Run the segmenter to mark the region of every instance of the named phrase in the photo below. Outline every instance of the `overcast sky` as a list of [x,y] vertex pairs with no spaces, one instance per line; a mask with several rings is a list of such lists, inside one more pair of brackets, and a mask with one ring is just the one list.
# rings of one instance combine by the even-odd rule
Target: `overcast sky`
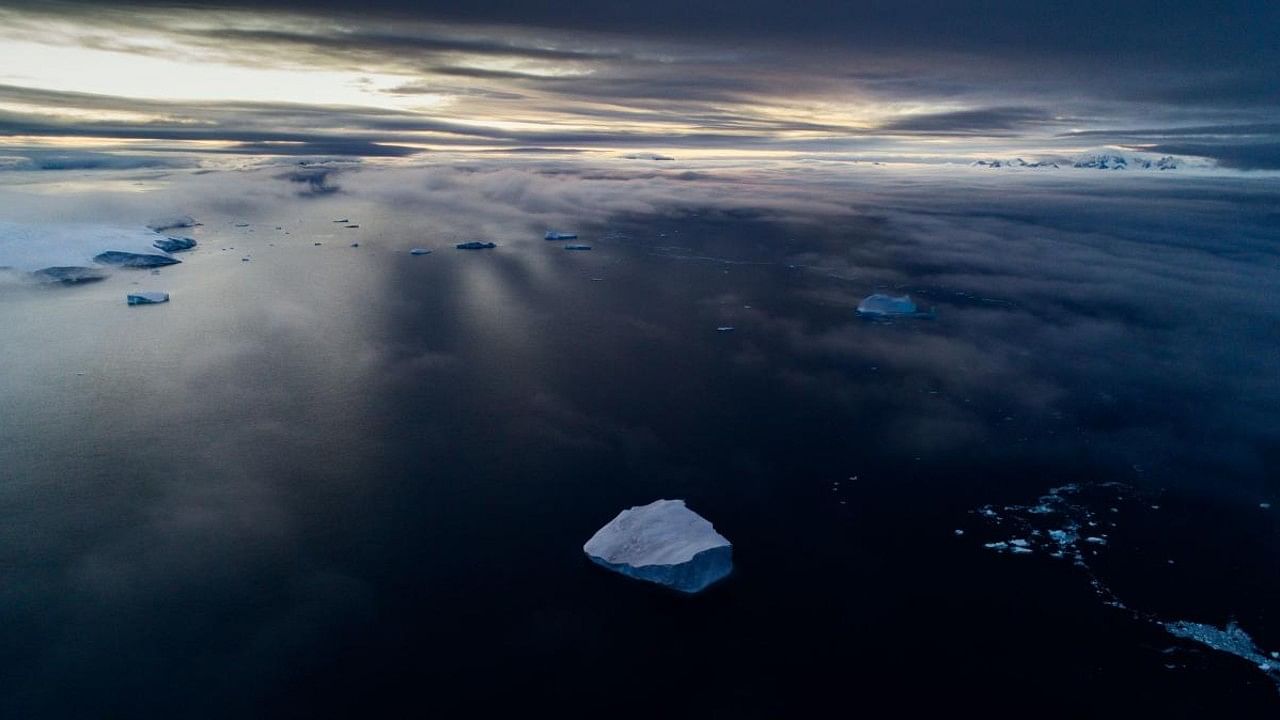
[[939,159],[1065,154],[1108,145],[1209,157],[1231,168],[1280,168],[1280,2],[1070,2],[897,0],[893,2],[617,1],[582,3],[479,0],[430,9],[417,2],[231,2],[34,2],[0,3],[0,144],[0,156],[25,150],[112,149],[387,156],[437,151],[651,152],[686,156],[760,154]]

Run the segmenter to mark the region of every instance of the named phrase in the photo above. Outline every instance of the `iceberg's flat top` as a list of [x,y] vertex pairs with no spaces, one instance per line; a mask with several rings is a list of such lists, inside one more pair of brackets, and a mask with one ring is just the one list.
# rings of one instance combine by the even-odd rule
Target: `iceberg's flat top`
[[146,229],[95,224],[69,223],[27,224],[0,222],[0,267],[8,267],[21,271],[32,272],[51,267],[91,267],[95,256],[108,251],[158,256],[164,255],[153,244],[158,239],[156,234]]
[[582,548],[587,554],[613,564],[625,564],[635,567],[655,565],[673,565],[687,562],[699,553],[714,548],[731,546],[730,542],[716,531],[710,522],[686,507],[684,500],[658,500],[650,504],[625,510],[594,534]]
[[895,297],[877,293],[869,296],[860,302],[856,311],[861,314],[883,315],[904,314],[913,314],[917,312],[917,305],[907,296]]

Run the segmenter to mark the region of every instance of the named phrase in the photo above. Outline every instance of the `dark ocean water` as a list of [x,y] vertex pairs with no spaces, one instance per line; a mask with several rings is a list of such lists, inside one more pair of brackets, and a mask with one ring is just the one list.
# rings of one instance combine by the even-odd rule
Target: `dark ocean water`
[[[691,200],[587,214],[574,226],[595,249],[574,254],[541,239],[542,216],[485,229],[494,251],[452,250],[473,234],[460,219],[360,191],[240,207],[192,201],[201,246],[158,276],[131,271],[82,287],[0,286],[0,717],[267,717],[585,714],[735,717],[980,714],[990,717],[1275,717],[1279,687],[1250,662],[1169,636],[1158,621],[1239,622],[1264,651],[1280,650],[1280,510],[1259,507],[1280,499],[1277,333],[1280,241],[1274,184],[1237,181],[1009,189],[980,182],[963,192],[945,183],[852,192],[850,214]],[[735,573],[692,598],[617,577],[587,562],[580,546],[623,507],[681,497],[735,544]],[[1108,544],[1083,545],[1087,568],[1038,553],[1016,556],[983,547],[1018,534],[975,511],[1026,504],[1062,485],[1079,484]],[[854,317],[857,299],[874,291],[908,292],[937,317],[880,323]],[[143,286],[172,293],[169,305],[127,308],[123,294]]]

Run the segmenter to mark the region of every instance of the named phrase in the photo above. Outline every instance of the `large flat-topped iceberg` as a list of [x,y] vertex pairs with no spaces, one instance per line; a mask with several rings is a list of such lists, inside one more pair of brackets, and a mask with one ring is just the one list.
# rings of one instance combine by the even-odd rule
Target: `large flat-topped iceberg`
[[717,532],[712,524],[685,506],[684,500],[658,500],[650,504],[625,510],[594,534],[582,548],[593,562],[621,574],[667,586],[683,592],[696,593],[729,574],[732,569],[732,544]]
[[[50,268],[92,268],[97,263],[154,266],[178,262],[153,246],[157,239],[156,234],[146,229],[84,223],[48,223],[32,224],[0,222],[0,266],[33,273]],[[142,261],[134,256],[144,256]]]

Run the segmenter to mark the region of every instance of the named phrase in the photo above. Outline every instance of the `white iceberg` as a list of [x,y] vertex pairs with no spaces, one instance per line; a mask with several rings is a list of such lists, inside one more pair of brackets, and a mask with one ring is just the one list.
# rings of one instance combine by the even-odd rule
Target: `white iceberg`
[[127,303],[130,305],[155,304],[164,303],[169,301],[169,297],[168,293],[160,292],[136,292],[127,295]]
[[408,252],[412,255],[417,256],[429,254],[431,253],[431,250],[422,248],[413,248]]
[[562,240],[568,240],[577,239],[578,235],[576,233],[568,232],[561,232],[552,230],[548,230],[544,235],[544,239],[549,241]]
[[592,561],[606,568],[627,576],[663,585],[687,593],[696,593],[728,575],[732,569],[732,544],[717,532],[712,524],[685,506],[684,500],[658,500],[652,503],[624,510],[592,536],[582,548]]
[[875,293],[862,300],[857,307],[857,313],[861,315],[881,316],[902,315],[914,315],[917,311],[917,305],[907,296],[894,297],[885,294]]

